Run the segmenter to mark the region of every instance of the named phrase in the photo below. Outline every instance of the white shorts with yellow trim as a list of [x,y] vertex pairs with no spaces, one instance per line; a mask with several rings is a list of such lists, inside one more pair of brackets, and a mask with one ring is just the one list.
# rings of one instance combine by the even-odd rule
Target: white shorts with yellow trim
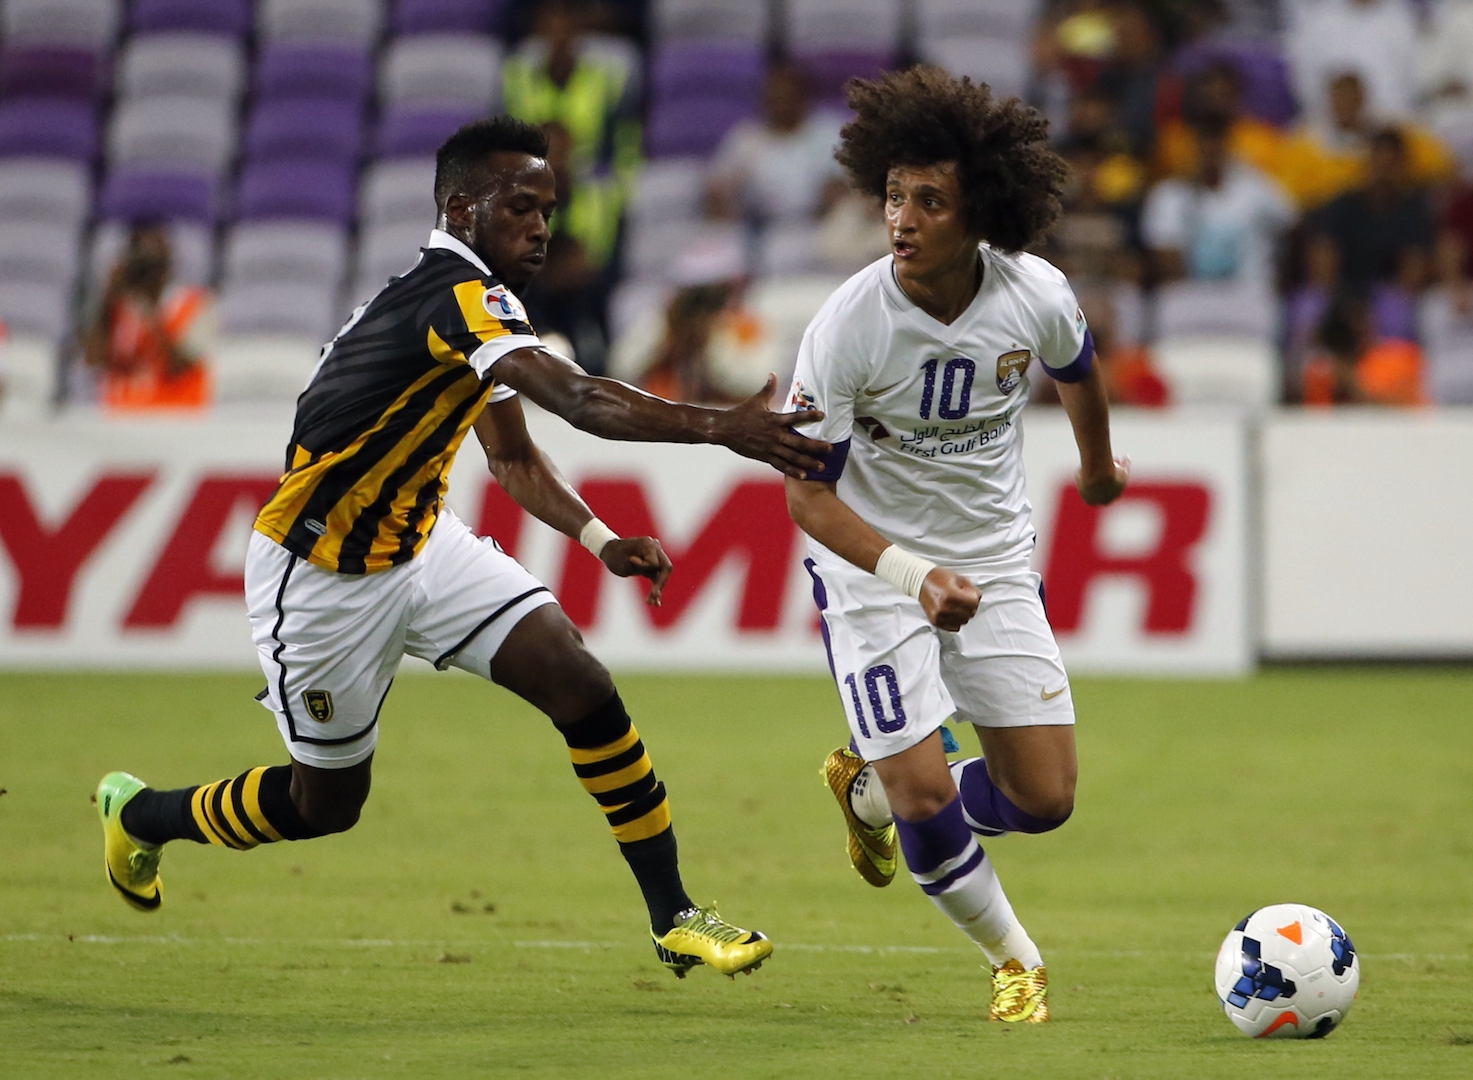
[[1027,572],[972,577],[982,597],[977,615],[957,633],[939,630],[928,622],[920,604],[893,586],[849,564],[817,563],[811,558],[806,563],[813,580],[831,666],[855,744],[866,761],[890,757],[921,742],[951,717],[985,728],[1074,724],[1074,713],[1067,675],[1045,614],[1038,574]]
[[419,556],[387,571],[365,575],[339,574],[317,567],[259,533],[252,533],[246,563],[246,597],[255,645],[268,684],[261,700],[274,714],[291,756],[305,765],[342,769],[365,760],[375,751],[378,714],[404,654],[428,660],[441,670],[453,666],[490,679],[490,662],[512,629],[533,609],[556,601],[546,587],[489,539],[479,538],[448,509],[443,509]]

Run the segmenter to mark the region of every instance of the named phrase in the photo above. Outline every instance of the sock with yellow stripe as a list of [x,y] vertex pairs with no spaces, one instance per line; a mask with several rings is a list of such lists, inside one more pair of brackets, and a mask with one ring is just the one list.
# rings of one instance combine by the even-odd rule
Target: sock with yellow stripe
[[193,787],[162,791],[146,788],[133,797],[121,812],[121,824],[130,837],[147,844],[161,844],[171,840],[182,839],[245,850],[263,843],[312,838],[323,834],[303,821],[290,797],[291,766],[256,767],[235,777]]
[[569,747],[575,773],[584,787],[596,799],[635,877],[649,909],[652,928],[663,934],[678,923],[677,915],[694,907],[682,884],[678,867],[678,852],[664,785],[656,778],[651,761],[617,693],[596,710],[574,724],[560,729]]

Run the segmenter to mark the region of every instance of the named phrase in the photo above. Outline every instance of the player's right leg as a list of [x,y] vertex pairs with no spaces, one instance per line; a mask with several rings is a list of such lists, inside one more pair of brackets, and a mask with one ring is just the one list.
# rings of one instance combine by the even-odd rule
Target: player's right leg
[[259,698],[274,714],[291,756],[290,764],[259,766],[211,783],[158,791],[126,773],[110,773],[101,781],[95,797],[103,826],[107,877],[126,902],[141,910],[155,910],[163,899],[158,867],[163,845],[175,839],[244,850],[266,843],[314,838],[353,827],[369,791],[378,712],[403,653],[405,624],[415,569],[413,563],[379,574],[354,577],[326,572],[296,557],[260,534],[252,534],[246,568],[247,599],[255,643],[269,685]]

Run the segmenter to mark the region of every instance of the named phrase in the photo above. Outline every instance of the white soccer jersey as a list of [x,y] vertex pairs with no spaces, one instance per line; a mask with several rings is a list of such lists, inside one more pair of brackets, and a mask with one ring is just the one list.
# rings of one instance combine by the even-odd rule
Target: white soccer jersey
[[[1058,377],[1070,381],[1087,373],[1092,351],[1083,314],[1064,275],[1045,260],[1028,254],[1004,254],[982,245],[983,282],[970,307],[949,326],[934,319],[904,296],[889,255],[854,275],[821,308],[804,335],[787,409],[820,408],[827,416],[803,433],[836,444],[824,479],[836,479],[838,495],[885,538],[939,564],[980,573],[1008,573],[1026,567],[1035,540],[1024,485],[1019,415],[1029,396],[1028,365],[1036,357]],[[816,561],[831,564],[839,558],[809,539]]]

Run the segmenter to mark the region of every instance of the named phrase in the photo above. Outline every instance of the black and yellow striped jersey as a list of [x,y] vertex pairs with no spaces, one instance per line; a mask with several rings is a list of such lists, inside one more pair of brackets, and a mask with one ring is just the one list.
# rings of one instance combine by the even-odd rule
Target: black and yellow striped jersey
[[492,364],[510,350],[539,344],[518,300],[463,243],[436,229],[416,265],[359,309],[328,346],[299,402],[281,484],[258,516],[254,528],[315,565],[339,573],[374,573],[407,562],[420,551],[437,518],[456,450],[487,401],[514,393],[494,384]]

